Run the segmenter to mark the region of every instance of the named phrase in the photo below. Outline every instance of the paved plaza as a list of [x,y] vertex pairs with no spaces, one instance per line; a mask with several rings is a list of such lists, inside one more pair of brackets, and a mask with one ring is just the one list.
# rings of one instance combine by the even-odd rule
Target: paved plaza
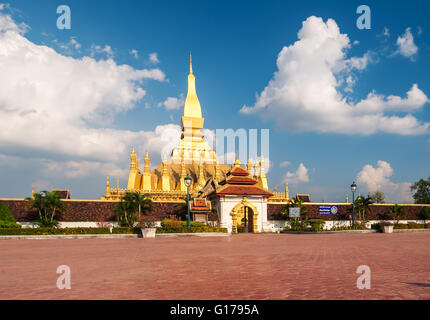
[[[398,233],[389,234],[243,234],[226,237],[191,237],[140,239],[33,240],[0,240],[0,299],[430,299],[430,233]],[[71,270],[71,290],[58,290],[56,284],[59,276],[56,272],[59,265],[68,265]],[[369,265],[371,272],[371,289],[357,290],[357,267],[361,265]]]

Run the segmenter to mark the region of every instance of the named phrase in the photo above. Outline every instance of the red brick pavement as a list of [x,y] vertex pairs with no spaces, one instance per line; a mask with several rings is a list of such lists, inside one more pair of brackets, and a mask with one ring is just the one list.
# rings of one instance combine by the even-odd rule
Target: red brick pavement
[[[191,237],[144,239],[31,240],[0,240],[0,299],[430,299],[430,233],[399,233],[394,234],[333,234],[309,235],[269,234],[246,234],[227,237]],[[60,290],[56,288],[57,277],[56,270],[59,265],[68,265],[71,269],[71,290]],[[359,265],[368,265],[371,269],[371,290],[359,290],[356,286],[357,277],[356,270]]]

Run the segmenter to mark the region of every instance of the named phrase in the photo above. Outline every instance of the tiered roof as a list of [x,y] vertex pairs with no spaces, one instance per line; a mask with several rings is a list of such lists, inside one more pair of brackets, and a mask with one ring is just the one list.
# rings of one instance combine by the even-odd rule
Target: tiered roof
[[215,195],[228,195],[251,196],[258,196],[269,197],[273,195],[272,193],[259,186],[257,181],[248,171],[237,165],[235,165],[227,174],[226,179],[220,182],[218,187],[215,191]]

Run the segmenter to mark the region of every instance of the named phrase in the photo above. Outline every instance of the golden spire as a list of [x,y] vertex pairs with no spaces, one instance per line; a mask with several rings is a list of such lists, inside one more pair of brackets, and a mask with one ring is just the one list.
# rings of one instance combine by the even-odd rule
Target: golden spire
[[257,158],[256,157],[254,164],[254,176],[257,177],[259,176],[258,167],[259,169],[258,162]]
[[183,112],[183,117],[202,118],[202,116],[201,107],[197,96],[195,84],[195,77],[192,72],[192,66],[191,53],[190,56],[190,72],[188,76],[188,89]]
[[289,191],[288,180],[286,183],[285,192],[285,196],[286,200],[289,200]]
[[268,190],[268,186],[267,179],[265,174],[264,159],[263,154],[261,155],[260,168],[260,178],[262,183],[262,187],[267,190]]
[[106,185],[106,196],[110,196],[111,192],[109,178],[109,176],[107,176]]
[[34,192],[35,194],[34,189],[34,185],[32,185],[32,188],[31,197],[34,198]]
[[252,174],[251,169],[252,171],[252,164],[250,159],[248,156],[248,161],[246,167],[247,171],[251,174]]
[[145,173],[150,172],[150,160],[149,155],[147,149],[145,153],[144,164],[144,171]]
[[190,51],[190,74],[193,74],[192,69],[192,55]]
[[238,154],[236,151],[236,158],[234,164],[233,162],[233,167],[239,167],[241,166],[241,162],[239,160]]
[[164,153],[163,160],[163,165],[162,169],[163,171],[162,170],[163,175],[168,174],[167,161],[166,153],[165,155]]
[[170,191],[170,178],[168,172],[168,167],[166,153],[164,153],[162,165],[162,176],[161,187],[163,191]]
[[132,150],[130,156],[130,161],[131,159],[130,165],[130,169],[133,170],[138,170],[138,161],[137,156],[135,151],[134,146],[132,146]]

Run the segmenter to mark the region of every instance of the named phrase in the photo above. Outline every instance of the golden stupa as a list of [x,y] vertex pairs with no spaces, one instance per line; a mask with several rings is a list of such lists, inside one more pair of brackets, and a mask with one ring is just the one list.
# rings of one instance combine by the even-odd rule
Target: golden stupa
[[[188,78],[188,88],[181,121],[182,134],[179,145],[172,150],[169,161],[165,154],[163,161],[158,167],[151,171],[149,153],[145,152],[143,171],[141,171],[135,149],[132,146],[129,177],[126,189],[120,189],[118,181],[115,189],[110,187],[109,176],[107,178],[105,195],[100,199],[109,200],[119,200],[127,191],[135,191],[148,194],[153,201],[174,202],[183,201],[187,191],[183,179],[188,175],[192,178],[193,182],[190,188],[191,194],[196,195],[212,180],[217,186],[220,181],[224,180],[231,167],[218,161],[216,151],[211,149],[202,132],[204,121],[200,104],[196,93],[195,78],[192,68],[191,54]],[[253,166],[249,159],[245,169],[256,178],[261,186],[267,190],[268,185],[264,167],[264,158],[259,161],[255,161]],[[272,201],[289,199],[287,184],[286,193],[275,193]]]

